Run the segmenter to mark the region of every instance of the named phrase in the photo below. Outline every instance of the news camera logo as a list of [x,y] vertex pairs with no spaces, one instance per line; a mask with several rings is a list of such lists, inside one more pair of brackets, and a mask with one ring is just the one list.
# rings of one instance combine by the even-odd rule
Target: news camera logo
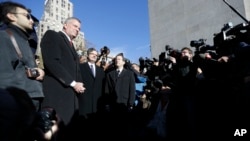
[[234,133],[234,136],[242,136],[240,137],[245,136],[246,136],[247,132],[247,129],[236,129]]

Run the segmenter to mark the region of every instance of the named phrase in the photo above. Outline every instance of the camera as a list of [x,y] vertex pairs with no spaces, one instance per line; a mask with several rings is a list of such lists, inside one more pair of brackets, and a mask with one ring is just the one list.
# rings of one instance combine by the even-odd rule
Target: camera
[[190,46],[193,47],[200,47],[206,44],[205,41],[206,43],[206,39],[201,39],[197,40],[194,40],[190,41]]
[[155,60],[152,60],[146,57],[145,59],[142,57],[140,57],[139,60],[140,67],[140,71],[141,71],[145,68],[149,70],[150,70],[151,66],[153,65]]
[[56,113],[55,109],[51,108],[45,108],[41,109],[38,113],[37,111],[37,116],[35,120],[36,127],[40,128],[44,133],[48,132],[54,124],[52,121],[55,120],[53,121],[57,121]]
[[35,78],[39,76],[40,75],[37,69],[35,68],[30,68],[26,67],[26,73],[29,78]]
[[107,54],[107,56],[110,52],[110,50],[107,46],[103,46],[105,47],[101,48],[101,55]]
[[165,52],[162,52],[159,56],[159,63],[161,66],[167,64],[171,63],[170,59],[168,58],[173,57],[175,58],[178,59],[181,57],[181,51],[177,49],[175,49],[171,47],[169,46],[171,45],[166,45],[165,48]]
[[97,62],[100,61],[100,66],[103,66],[101,67],[105,66],[108,58],[108,54],[110,53],[110,49],[106,46],[104,46],[104,47],[100,49],[101,54],[98,56]]

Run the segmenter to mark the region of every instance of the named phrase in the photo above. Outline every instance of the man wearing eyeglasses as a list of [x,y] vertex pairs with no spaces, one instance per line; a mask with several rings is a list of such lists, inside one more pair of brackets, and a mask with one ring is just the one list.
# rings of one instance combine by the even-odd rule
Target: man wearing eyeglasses
[[[30,12],[24,5],[9,1],[4,2],[0,2],[0,23],[5,25],[4,29],[0,30],[0,89],[5,90],[13,89],[13,92],[6,96],[13,97],[13,100],[9,99],[6,99],[0,103],[0,140],[15,140],[21,138],[20,136],[24,136],[25,132],[30,129],[32,122],[35,117],[36,110],[40,110],[39,109],[44,96],[42,88],[41,80],[43,80],[44,75],[44,71],[38,68],[35,62],[35,59],[29,43],[30,33],[34,32],[33,30],[34,22],[31,17]],[[33,72],[33,75],[27,75],[27,68],[32,68]],[[26,139],[19,139],[22,140],[28,140]]]
[[[43,80],[44,75],[44,71],[36,66],[34,55],[31,49],[28,41],[30,36],[33,31],[34,22],[31,17],[30,13],[31,11],[24,6],[18,3],[8,1],[0,3],[0,23],[5,24],[7,29],[0,31],[0,75],[0,88],[15,87],[25,90],[29,95],[32,99],[38,111],[39,110],[41,102],[44,96],[41,83],[40,81]],[[31,77],[26,76],[26,68],[35,68],[34,72],[37,73],[37,76]]]

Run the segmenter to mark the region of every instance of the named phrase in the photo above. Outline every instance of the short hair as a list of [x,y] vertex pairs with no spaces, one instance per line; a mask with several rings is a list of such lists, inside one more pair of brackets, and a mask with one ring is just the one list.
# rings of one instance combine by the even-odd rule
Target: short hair
[[70,22],[72,20],[76,20],[80,23],[81,23],[80,19],[79,19],[75,17],[68,17],[64,22],[64,24],[66,24]]
[[183,47],[181,50],[181,51],[185,50],[189,50],[187,51],[191,54],[193,54],[193,52],[191,48],[187,47]]
[[30,14],[31,12],[31,10],[27,8],[23,5],[19,3],[8,1],[4,2],[1,2],[0,5],[0,22],[7,24],[9,24],[11,22],[7,16],[8,13],[15,13],[17,8],[17,7],[27,10]]
[[88,55],[92,52],[94,51],[99,52],[94,48],[89,48],[87,51],[87,55]]
[[123,61],[125,61],[125,57],[124,57],[123,53],[118,53],[115,58],[118,58],[116,57],[121,56]]
[[136,63],[132,63],[131,65],[134,65],[140,67],[140,65]]

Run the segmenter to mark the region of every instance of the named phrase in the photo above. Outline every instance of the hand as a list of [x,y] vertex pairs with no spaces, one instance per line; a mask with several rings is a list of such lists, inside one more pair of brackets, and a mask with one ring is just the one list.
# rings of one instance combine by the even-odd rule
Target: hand
[[76,92],[80,94],[83,93],[84,93],[84,92],[86,88],[82,85],[84,84],[80,82],[76,82],[76,85],[73,87]]
[[36,80],[41,80],[39,81],[43,80],[43,79],[45,75],[45,73],[43,69],[39,68],[34,68],[38,71],[39,75],[40,76],[36,77]]
[[167,59],[169,60],[174,64],[176,64],[176,58],[170,56],[169,55]]
[[51,126],[51,130],[50,130],[45,133],[44,134],[44,139],[50,141],[55,133],[59,130],[58,123],[54,120],[51,121],[54,123],[52,127]]
[[229,57],[227,56],[223,56],[219,58],[218,61],[218,62],[227,63],[229,61]]

